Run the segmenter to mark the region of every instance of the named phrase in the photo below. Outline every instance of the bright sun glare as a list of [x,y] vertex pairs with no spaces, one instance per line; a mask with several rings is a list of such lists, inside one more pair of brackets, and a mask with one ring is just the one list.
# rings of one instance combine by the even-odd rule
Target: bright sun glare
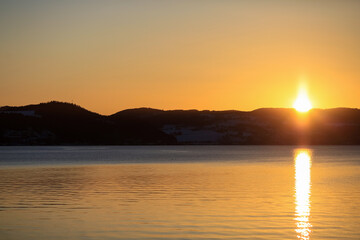
[[297,111],[302,112],[306,112],[312,109],[312,105],[307,95],[307,93],[305,89],[300,89],[298,96],[293,105],[293,106]]

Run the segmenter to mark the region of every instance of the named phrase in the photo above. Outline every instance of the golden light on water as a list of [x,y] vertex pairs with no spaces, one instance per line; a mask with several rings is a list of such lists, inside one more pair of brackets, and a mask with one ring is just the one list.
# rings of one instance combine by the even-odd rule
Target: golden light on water
[[311,204],[310,200],[311,190],[311,155],[309,150],[300,149],[295,152],[295,212],[296,228],[295,230],[299,239],[306,240],[310,239],[311,228],[312,226],[309,219],[310,215],[310,210]]
[[309,111],[312,107],[312,105],[307,94],[306,90],[304,89],[300,89],[298,96],[293,105],[293,106],[297,111],[301,112],[305,112]]

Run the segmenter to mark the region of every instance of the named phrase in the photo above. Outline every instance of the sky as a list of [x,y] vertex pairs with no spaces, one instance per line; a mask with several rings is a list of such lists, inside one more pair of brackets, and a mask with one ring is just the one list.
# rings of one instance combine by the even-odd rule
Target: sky
[[248,111],[264,107],[291,107],[297,95],[299,86],[305,86],[314,108],[352,107],[360,109],[360,1],[352,0],[334,1],[330,0],[296,1],[292,0],[204,1],[156,1],[74,0],[68,1],[0,0],[0,106],[9,105],[14,106],[32,104],[54,100],[75,103],[90,110],[103,114],[111,114],[127,108],[149,107],[161,109],[238,110]]

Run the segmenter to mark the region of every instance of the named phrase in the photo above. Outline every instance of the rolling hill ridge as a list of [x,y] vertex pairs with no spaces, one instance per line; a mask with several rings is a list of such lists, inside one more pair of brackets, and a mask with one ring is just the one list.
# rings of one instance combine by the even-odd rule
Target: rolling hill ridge
[[213,144],[217,145],[234,144],[242,145],[249,144],[282,145],[286,144],[303,145],[360,144],[360,110],[347,108],[323,109],[314,109],[305,114],[299,114],[294,109],[282,108],[264,108],[248,112],[238,111],[161,110],[148,108],[128,109],[106,116],[89,111],[77,105],[63,102],[52,101],[52,102],[16,107],[5,106],[0,108],[0,145],[140,145]]

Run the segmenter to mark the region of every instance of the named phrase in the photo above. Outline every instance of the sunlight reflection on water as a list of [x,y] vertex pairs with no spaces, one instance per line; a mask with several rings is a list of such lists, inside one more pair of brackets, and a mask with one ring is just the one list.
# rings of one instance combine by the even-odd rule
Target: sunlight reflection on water
[[268,240],[291,239],[313,239],[320,240],[337,239],[360,240],[360,202],[360,147],[320,146],[303,149],[287,146],[196,146],[110,147],[74,147],[70,149],[62,147],[0,147],[0,239],[12,239],[16,240],[31,239],[41,240],[56,239],[111,240],[116,239],[133,240],[146,239],[249,239]]
[[310,201],[311,189],[311,152],[306,149],[299,149],[295,151],[295,206],[296,204],[295,211],[296,228],[295,230],[299,239],[306,240],[310,239],[311,228],[312,226],[309,219],[310,217],[310,209],[311,205]]

